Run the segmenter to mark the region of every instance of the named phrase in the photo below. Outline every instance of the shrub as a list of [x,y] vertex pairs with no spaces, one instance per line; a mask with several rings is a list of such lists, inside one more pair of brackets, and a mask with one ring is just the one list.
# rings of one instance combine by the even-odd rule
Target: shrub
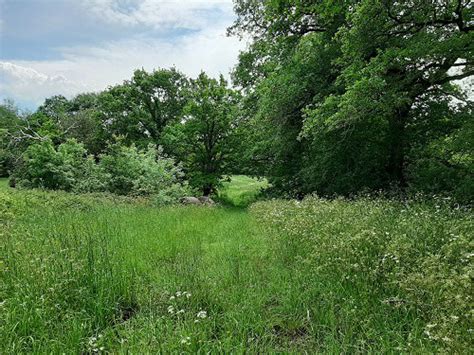
[[81,173],[83,162],[85,159],[86,152],[82,145],[73,140],[69,140],[61,145],[56,149],[51,140],[46,140],[29,146],[23,154],[23,164],[16,174],[19,185],[30,188],[41,188],[70,191],[76,183],[78,178]]
[[181,167],[175,163],[173,159],[163,156],[161,149],[156,149],[151,145],[145,150],[140,150],[134,145],[129,147],[116,143],[109,147],[109,153],[101,155],[99,163],[90,155],[89,155],[82,144],[78,143],[74,140],[69,140],[61,144],[56,148],[51,141],[47,140],[29,146],[23,155],[23,163],[14,175],[20,186],[28,188],[40,188],[69,191],[81,193],[98,192],[108,192],[120,195],[141,196],[155,195],[152,202],[160,205],[177,201],[182,196],[188,193],[187,183],[183,180],[183,173]]
[[135,196],[156,194],[163,196],[168,190],[172,196],[177,193],[182,195],[185,194],[186,188],[185,184],[180,184],[184,176],[180,166],[176,165],[173,159],[163,156],[161,149],[156,149],[153,145],[149,145],[146,150],[140,150],[134,145],[129,147],[117,144],[110,147],[110,152],[101,157],[100,165],[107,177],[107,191],[122,195],[130,194]]

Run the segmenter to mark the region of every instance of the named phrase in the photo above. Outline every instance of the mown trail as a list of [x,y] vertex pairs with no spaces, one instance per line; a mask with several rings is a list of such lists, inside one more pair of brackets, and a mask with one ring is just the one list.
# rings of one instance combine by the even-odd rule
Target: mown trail
[[293,349],[300,347],[307,332],[300,323],[305,321],[305,310],[300,315],[289,310],[295,302],[286,271],[274,260],[269,242],[252,217],[245,209],[214,207],[183,207],[158,208],[130,206],[99,206],[90,211],[46,209],[31,211],[19,218],[6,248],[11,255],[16,254],[15,260],[7,260],[13,270],[6,276],[7,320],[2,329],[5,351],[17,350],[41,352],[54,351],[104,351],[137,353],[143,351],[227,351]]

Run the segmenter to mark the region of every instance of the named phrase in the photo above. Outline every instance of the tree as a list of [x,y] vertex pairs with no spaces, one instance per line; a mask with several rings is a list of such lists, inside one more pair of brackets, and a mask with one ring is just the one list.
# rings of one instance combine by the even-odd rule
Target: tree
[[2,104],[0,104],[0,177],[7,176],[14,167],[14,161],[17,154],[17,149],[10,138],[15,135],[21,123],[21,120],[19,116],[18,110],[12,101],[6,101]]
[[[248,51],[242,53],[233,76],[236,83],[242,86],[247,100],[251,100],[247,121],[266,132],[263,144],[259,143],[269,155],[265,161],[270,180],[283,190],[296,193],[351,194],[362,189],[397,188],[405,189],[416,184],[418,160],[422,151],[417,143],[423,141],[426,147],[439,139],[441,131],[445,136],[456,135],[461,124],[468,129],[467,122],[458,118],[473,112],[468,101],[454,84],[458,80],[474,75],[473,62],[473,7],[469,1],[453,0],[444,2],[367,0],[350,0],[338,2],[327,0],[315,2],[294,0],[261,2],[249,0],[236,0],[235,7],[238,17],[230,32],[239,35],[251,34],[253,41]],[[441,126],[436,123],[442,111],[445,119],[457,123]],[[451,169],[466,169],[466,161],[451,163]],[[430,130],[421,132],[428,118]],[[452,103],[442,106],[432,104],[436,101]],[[450,174],[465,179],[466,174]]]
[[[340,59],[343,69],[338,80],[344,84],[344,90],[341,94],[332,96],[323,101],[320,107],[308,110],[307,126],[329,123],[333,126],[344,127],[340,132],[350,137],[353,133],[363,140],[370,138],[368,134],[360,135],[360,129],[368,131],[370,124],[376,129],[377,141],[374,148],[379,152],[385,150],[377,172],[382,184],[391,184],[403,188],[408,185],[406,169],[408,165],[406,158],[412,144],[408,130],[421,119],[413,114],[421,112],[416,107],[424,106],[440,94],[445,97],[456,97],[457,90],[449,83],[473,75],[473,27],[469,25],[472,21],[473,7],[466,1],[428,2],[420,0],[411,2],[396,2],[380,0],[365,0],[359,2],[349,14],[345,25],[339,30],[342,52]],[[365,164],[370,158],[369,154],[357,158],[359,164]],[[459,68],[458,74],[450,74],[453,68]]]
[[202,72],[197,79],[191,81],[187,96],[188,102],[184,108],[181,122],[171,126],[166,131],[165,136],[169,146],[174,146],[176,154],[183,162],[192,186],[200,188],[205,196],[215,191],[225,173],[229,171],[236,145],[235,137],[237,100],[237,95],[233,90],[228,88],[227,84],[222,75],[219,80],[212,79]]
[[92,93],[84,93],[78,95],[69,101],[69,108],[67,112],[66,125],[68,128],[66,135],[67,138],[72,138],[82,143],[88,152],[97,158],[107,145],[107,136],[105,128],[100,119],[100,116],[98,94]]
[[339,68],[333,64],[340,54],[340,44],[333,38],[338,28],[343,22],[349,2],[342,2],[337,6],[328,6],[324,3],[294,1],[280,2],[235,1],[235,7],[238,17],[234,25],[230,29],[230,33],[240,35],[249,32],[254,40],[247,52],[241,53],[239,63],[233,73],[234,82],[243,88],[245,95],[247,137],[253,136],[254,141],[246,145],[247,149],[249,172],[259,175],[264,174],[269,178],[274,188],[293,194],[308,192],[308,187],[302,176],[306,157],[310,156],[308,140],[300,138],[304,120],[304,109],[318,100],[338,90],[335,80],[339,73]]
[[135,71],[132,79],[121,84],[110,88],[101,94],[99,98],[102,119],[110,135],[124,135],[128,143],[132,142],[146,147],[149,143],[160,144],[161,134],[166,125],[176,122],[180,116],[185,103],[184,91],[188,82],[185,76],[173,68],[155,70],[149,73],[142,69]]
[[[96,156],[103,150],[106,145],[106,136],[104,131],[104,127],[101,123],[99,115],[99,106],[98,95],[94,93],[82,93],[69,100],[63,96],[57,95],[46,99],[44,103],[40,106],[35,114],[43,117],[42,121],[47,121],[56,128],[54,137],[49,134],[50,137],[56,145],[64,142],[68,139],[75,139],[84,144],[85,148],[91,153]],[[33,124],[36,120],[33,114],[29,120],[32,129],[39,129],[38,124]]]

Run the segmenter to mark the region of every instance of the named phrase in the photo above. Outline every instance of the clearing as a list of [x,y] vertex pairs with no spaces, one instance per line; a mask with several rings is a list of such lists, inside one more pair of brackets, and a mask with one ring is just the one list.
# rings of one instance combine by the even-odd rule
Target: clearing
[[[389,352],[393,351],[430,352],[442,348],[463,351],[469,342],[468,316],[471,299],[468,278],[470,264],[464,255],[472,240],[472,213],[417,203],[410,206],[382,200],[330,201],[310,199],[306,202],[284,201],[261,202],[251,208],[178,206],[157,208],[138,201],[103,195],[75,195],[59,192],[11,190],[2,179],[0,193],[1,279],[0,302],[3,318],[0,324],[0,353],[48,353],[239,352],[265,353],[272,352]],[[237,176],[222,194],[242,205],[247,204],[265,182]],[[242,185],[247,181],[246,189],[231,184]],[[237,193],[241,188],[245,198]]]

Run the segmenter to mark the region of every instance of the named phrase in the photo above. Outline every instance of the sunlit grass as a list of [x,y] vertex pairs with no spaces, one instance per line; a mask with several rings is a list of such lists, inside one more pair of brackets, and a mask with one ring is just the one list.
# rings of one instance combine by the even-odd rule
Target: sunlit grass
[[[270,313],[265,304],[291,285],[286,284],[285,270],[275,265],[269,268],[272,258],[263,236],[249,214],[242,210],[201,207],[172,207],[159,209],[129,205],[103,206],[97,205],[90,211],[49,207],[42,209],[38,206],[18,218],[2,248],[5,265],[3,272],[2,307],[7,316],[1,327],[3,353],[22,351],[33,352],[85,352],[98,350],[142,352],[145,348],[149,351],[242,351],[246,349],[264,349],[272,345],[274,336],[271,331],[275,319],[262,317],[262,313]],[[190,297],[176,297],[178,291],[191,293]]]
[[269,186],[268,182],[265,178],[259,179],[243,175],[233,175],[230,181],[224,182],[222,187],[219,191],[219,198],[225,202],[238,207],[245,207],[254,202],[261,191]]
[[3,189],[9,188],[8,187],[8,178],[0,178],[0,190]]

